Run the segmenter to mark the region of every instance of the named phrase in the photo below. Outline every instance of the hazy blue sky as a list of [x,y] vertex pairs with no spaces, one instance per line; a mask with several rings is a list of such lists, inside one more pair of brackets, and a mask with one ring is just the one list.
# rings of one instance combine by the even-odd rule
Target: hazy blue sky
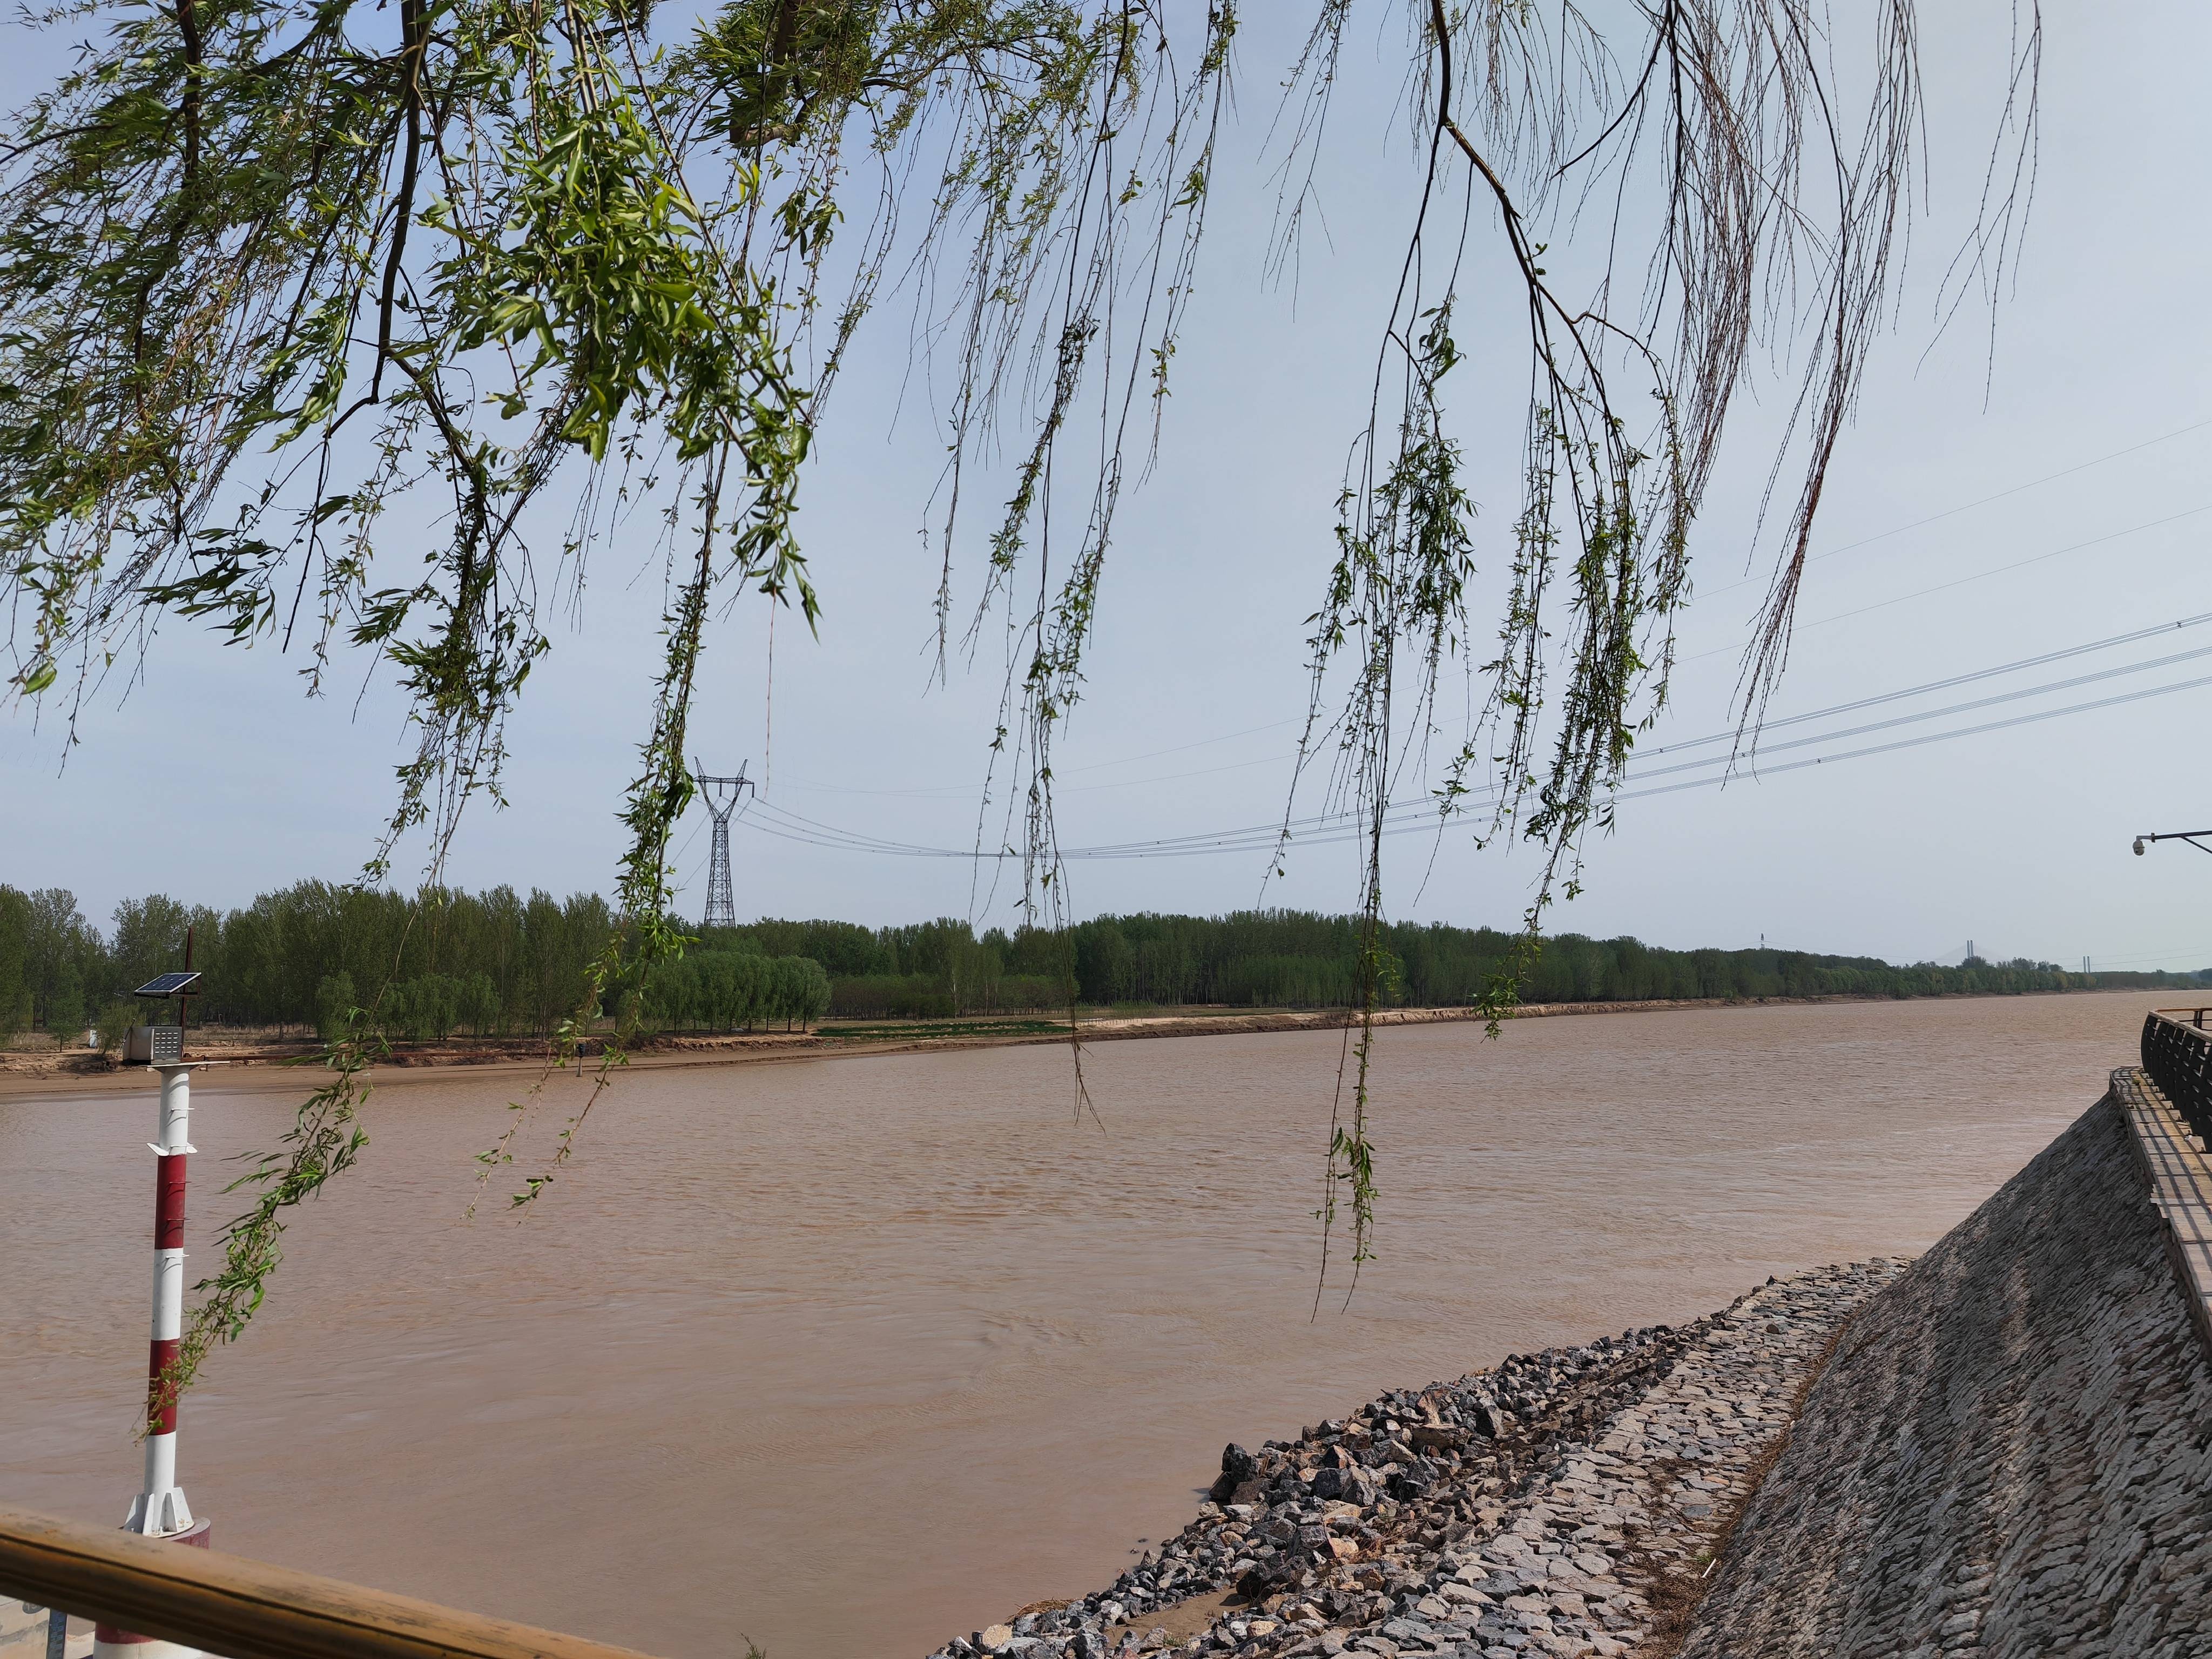
[[[2199,550],[2212,526],[2203,169],[2212,11],[2187,3],[2097,8],[2047,5],[2041,174],[2017,290],[1999,312],[1993,366],[1984,315],[1971,314],[1929,349],[1936,280],[1978,188],[2008,15],[2002,4],[1925,8],[1930,195],[1939,228],[1915,240],[1911,275],[1829,486],[1790,671],[1773,711],[1784,717],[2210,612]],[[1401,41],[1393,27],[1352,81],[1323,188],[1328,231],[1309,241],[1297,295],[1264,281],[1269,198],[1254,160],[1284,44],[1261,21],[1244,44],[1239,176],[1222,175],[1158,471],[1125,508],[1085,702],[1061,751],[1062,840],[1073,845],[1240,826],[1280,814],[1303,689],[1300,640],[1329,557],[1332,502],[1408,202],[1401,131],[1379,142]],[[1588,890],[1559,924],[1681,946],[1756,942],[1917,959],[1960,950],[2142,967],[2212,963],[2204,918],[2212,868],[2185,846],[2129,856],[2135,832],[2212,823],[2204,772],[2210,687],[1945,743],[1624,803],[1616,835],[1591,843]],[[360,865],[407,746],[399,701],[355,663],[313,703],[272,646],[226,650],[187,624],[167,624],[130,696],[97,702],[64,769],[56,726],[14,709],[0,731],[0,880],[71,888],[97,921],[123,896],[155,889],[224,904],[305,875],[344,878]],[[695,732],[710,767],[750,769],[789,811],[897,841],[967,846],[998,690],[994,658],[945,689],[929,686],[933,563],[915,533],[942,442],[915,397],[893,419],[906,361],[902,307],[888,307],[838,398],[804,506],[804,532],[827,611],[818,644],[787,615],[777,623],[770,748],[764,610],[741,607],[714,637]],[[513,730],[508,810],[478,809],[463,831],[451,875],[464,884],[606,889],[621,843],[614,812],[644,726],[661,590],[657,564],[620,545],[603,550]],[[1747,545],[1773,421],[1750,402],[1699,531],[1674,711],[1652,745],[1725,729],[1738,652],[1765,586]],[[1010,885],[982,908],[963,864],[829,851],[738,830],[738,911],[885,921],[946,914],[1006,920]],[[1512,295],[1476,274],[1462,318],[1473,357],[1458,392],[1482,479],[1485,569],[1504,563],[1522,371]],[[1505,924],[1519,913],[1534,862],[1449,840],[1396,842],[1390,908],[1401,916]],[[1223,910],[1257,897],[1265,860],[1250,854],[1076,866],[1078,909]],[[1776,763],[2211,676],[2210,657],[1770,758]],[[1952,704],[2212,645],[2212,624],[1870,712],[1863,720]],[[1357,891],[1352,848],[1307,850],[1269,901],[1341,908]],[[679,866],[696,908],[708,838],[687,824]],[[27,46],[0,77],[14,101],[46,52]]]

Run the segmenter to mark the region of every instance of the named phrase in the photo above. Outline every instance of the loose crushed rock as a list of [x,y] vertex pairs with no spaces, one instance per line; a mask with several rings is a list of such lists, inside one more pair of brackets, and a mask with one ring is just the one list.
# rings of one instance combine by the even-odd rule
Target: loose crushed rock
[[[1879,1259],[1771,1281],[1720,1312],[1681,1328],[1653,1327],[1583,1346],[1517,1357],[1450,1383],[1388,1394],[1354,1413],[1255,1453],[1228,1447],[1212,1497],[1188,1526],[1103,1590],[947,1643],[932,1659],[1130,1659],[1139,1654],[1350,1655],[1352,1659],[1629,1654],[1656,1635],[1667,1643],[1714,1547],[1783,1436],[1807,1379],[1845,1319],[1905,1268]],[[1239,1595],[1195,1635],[1171,1644],[1162,1620],[1188,1628],[1194,1599]]]

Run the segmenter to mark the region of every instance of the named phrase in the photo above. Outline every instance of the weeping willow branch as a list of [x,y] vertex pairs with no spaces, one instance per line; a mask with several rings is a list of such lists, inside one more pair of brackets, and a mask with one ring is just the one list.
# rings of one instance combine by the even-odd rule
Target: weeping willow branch
[[365,1076],[377,1041],[356,1023],[324,1056],[331,1079],[308,1096],[276,1149],[254,1157],[252,1169],[224,1188],[226,1194],[246,1188],[255,1188],[252,1206],[230,1222],[216,1240],[224,1259],[220,1272],[195,1286],[200,1297],[185,1325],[178,1351],[149,1384],[141,1433],[154,1432],[194,1379],[213,1346],[238,1339],[261,1305],[281,1259],[288,1211],[319,1194],[325,1183],[353,1165],[368,1139],[358,1114],[368,1094]]
[[[941,381],[945,472],[921,514],[937,574],[938,672],[950,672],[959,564],[980,539],[971,658],[996,619],[1006,653],[987,812],[1024,854],[1024,906],[1063,925],[1072,915],[1054,835],[1053,750],[1081,701],[1122,502],[1156,455],[1216,177],[1239,16],[1227,0],[732,0],[659,41],[636,0],[482,0],[382,9],[365,0],[90,0],[46,19],[94,29],[71,67],[19,112],[0,159],[0,568],[10,609],[9,684],[64,727],[168,617],[199,621],[228,643],[304,646],[308,695],[349,647],[397,679],[416,729],[364,875],[419,844],[434,873],[471,802],[500,793],[510,714],[549,646],[544,607],[570,601],[617,527],[643,522],[672,592],[638,771],[624,800],[620,909],[550,1063],[605,1038],[592,1094],[514,1199],[526,1205],[558,1172],[634,1038],[646,988],[685,943],[670,913],[669,833],[690,799],[683,738],[710,625],[741,595],[818,612],[799,527],[799,483],[839,372],[887,295],[911,306],[908,349]],[[1747,731],[1781,668],[1806,542],[1895,276],[1915,172],[1921,91],[1911,0],[1883,0],[1870,19],[1865,91],[1846,97],[1827,21],[1800,0],[1674,0],[1587,9],[1525,0],[1371,0],[1404,20],[1419,195],[1338,502],[1335,559],[1308,642],[1313,683],[1301,753],[1364,812],[1359,1016],[1329,1143],[1325,1231],[1347,1194],[1355,1279],[1374,1242],[1373,1012],[1388,988],[1382,825],[1395,787],[1418,773],[1443,824],[1530,838],[1541,856],[1523,945],[1556,890],[1568,894],[1637,734],[1662,705],[1693,523],[1732,402],[1762,344],[1796,365],[1797,402],[1769,488],[1785,491],[1772,592],[1743,670]],[[263,1168],[196,1330],[234,1338],[262,1297],[284,1212],[353,1158],[365,1052],[338,1042],[284,1152]],[[1479,398],[1523,411],[1520,501],[1484,545],[1444,386],[1466,381],[1452,331],[1496,289],[1466,271],[1499,260],[1528,354],[1527,381],[1481,383]],[[1343,67],[1352,0],[1313,0],[1282,100],[1277,269],[1291,267]],[[1962,271],[1990,281],[2015,244],[2040,39],[2030,0],[2003,118],[2013,164],[1992,161]],[[1437,686],[1454,667],[1481,680],[1477,717],[1448,735]],[[1505,581],[1492,648],[1466,597],[1480,556]],[[486,1158],[486,1179],[520,1160],[521,1110]]]
[[[1381,350],[1368,422],[1355,444],[1340,504],[1339,553],[1309,641],[1311,690],[1298,769],[1333,751],[1328,788],[1364,814],[1363,954],[1355,1021],[1327,1142],[1322,1278],[1326,1282],[1340,1188],[1349,1195],[1351,1287],[1372,1253],[1376,1157],[1368,1134],[1379,963],[1371,947],[1385,913],[1382,831],[1401,771],[1436,738],[1439,672],[1455,659],[1485,684],[1481,710],[1431,788],[1438,826],[1474,812],[1478,842],[1510,831],[1536,844],[1539,864],[1515,952],[1480,1000],[1494,1036],[1536,959],[1547,908],[1580,890],[1583,836],[1613,826],[1610,800],[1635,743],[1666,704],[1676,614],[1689,594],[1689,539],[1730,408],[1761,338],[1800,353],[1797,403],[1768,490],[1795,465],[1800,477],[1763,620],[1746,655],[1740,690],[1747,744],[1783,665],[1810,528],[1894,277],[1895,248],[1912,183],[1921,88],[1910,0],[1886,0],[1873,20],[1872,81],[1857,137],[1848,137],[1824,21],[1791,0],[1666,0],[1630,24],[1571,9],[1424,0],[1415,23],[1423,187]],[[1459,358],[1449,331],[1467,261],[1487,218],[1512,276],[1528,356],[1522,479],[1494,656],[1470,658],[1474,516],[1438,390]],[[1316,141],[1329,103],[1347,6],[1325,7],[1304,50],[1296,153]],[[2018,202],[1992,186],[1982,205],[2003,248]],[[2033,104],[2017,72],[2007,123],[2033,139]],[[1442,231],[1452,160],[1466,169],[1456,225]],[[1611,198],[1598,235],[1574,236],[1588,209]],[[2013,52],[2032,67],[2038,36],[2032,26]],[[1617,280],[1624,262],[1644,271],[1640,287]],[[1289,848],[1287,807],[1274,868]]]

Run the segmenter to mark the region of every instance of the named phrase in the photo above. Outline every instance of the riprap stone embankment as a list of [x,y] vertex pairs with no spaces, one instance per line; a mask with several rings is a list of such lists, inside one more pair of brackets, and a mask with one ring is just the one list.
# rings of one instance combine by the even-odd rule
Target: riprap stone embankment
[[1714,1547],[1778,1443],[1806,1382],[1844,1320],[1903,1270],[1878,1261],[1769,1282],[1722,1312],[1680,1328],[1656,1327],[1577,1347],[1516,1358],[1454,1382],[1395,1393],[1255,1454],[1230,1447],[1213,1496],[1189,1526],[1105,1589],[952,1641],[937,1659],[986,1655],[1071,1659],[1146,1654],[1352,1655],[1353,1659],[1425,1659],[1425,1656],[1619,1655],[1673,1636]]
[[1911,1268],[1883,1261],[1771,1281],[1711,1318],[1524,1358],[1427,1389],[1395,1393],[1255,1455],[1231,1447],[1213,1498],[1188,1527],[1109,1588],[948,1644],[937,1659],[1127,1659],[1135,1655],[1421,1659],[1637,1654],[1643,1659],[2212,1659],[2212,1350],[2195,1322],[2212,1166],[2132,1071],[2098,1104]]

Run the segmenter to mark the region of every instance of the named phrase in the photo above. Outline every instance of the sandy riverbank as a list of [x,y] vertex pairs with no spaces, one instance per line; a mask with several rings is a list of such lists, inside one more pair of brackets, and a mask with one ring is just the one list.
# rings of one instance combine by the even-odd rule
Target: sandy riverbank
[[[643,1039],[631,1050],[630,1069],[724,1065],[844,1056],[901,1054],[961,1048],[1065,1043],[1069,1031],[1065,1020],[984,1017],[969,1020],[913,1022],[909,1030],[892,1022],[831,1024],[809,1032],[660,1036]],[[1085,1015],[1079,1024],[1085,1042],[1340,1030],[1346,1024],[1346,1010],[1182,1010],[1139,1015]],[[550,1061],[550,1048],[544,1039],[453,1038],[439,1044],[398,1044],[375,1071],[380,1085],[462,1067],[495,1075],[536,1073]],[[320,1052],[311,1042],[268,1039],[213,1028],[190,1039],[191,1057],[231,1067],[225,1086],[294,1086]],[[78,1092],[111,1087],[118,1076],[135,1069],[86,1052],[50,1051],[0,1052],[0,1097]],[[1528,1018],[1888,1000],[1838,995],[1834,997],[1626,1000],[1524,1005],[1513,1018]],[[1388,1026],[1476,1022],[1481,1017],[1468,1006],[1389,1009],[1377,1012],[1376,1024]],[[599,1039],[586,1042],[586,1054],[598,1054]]]

